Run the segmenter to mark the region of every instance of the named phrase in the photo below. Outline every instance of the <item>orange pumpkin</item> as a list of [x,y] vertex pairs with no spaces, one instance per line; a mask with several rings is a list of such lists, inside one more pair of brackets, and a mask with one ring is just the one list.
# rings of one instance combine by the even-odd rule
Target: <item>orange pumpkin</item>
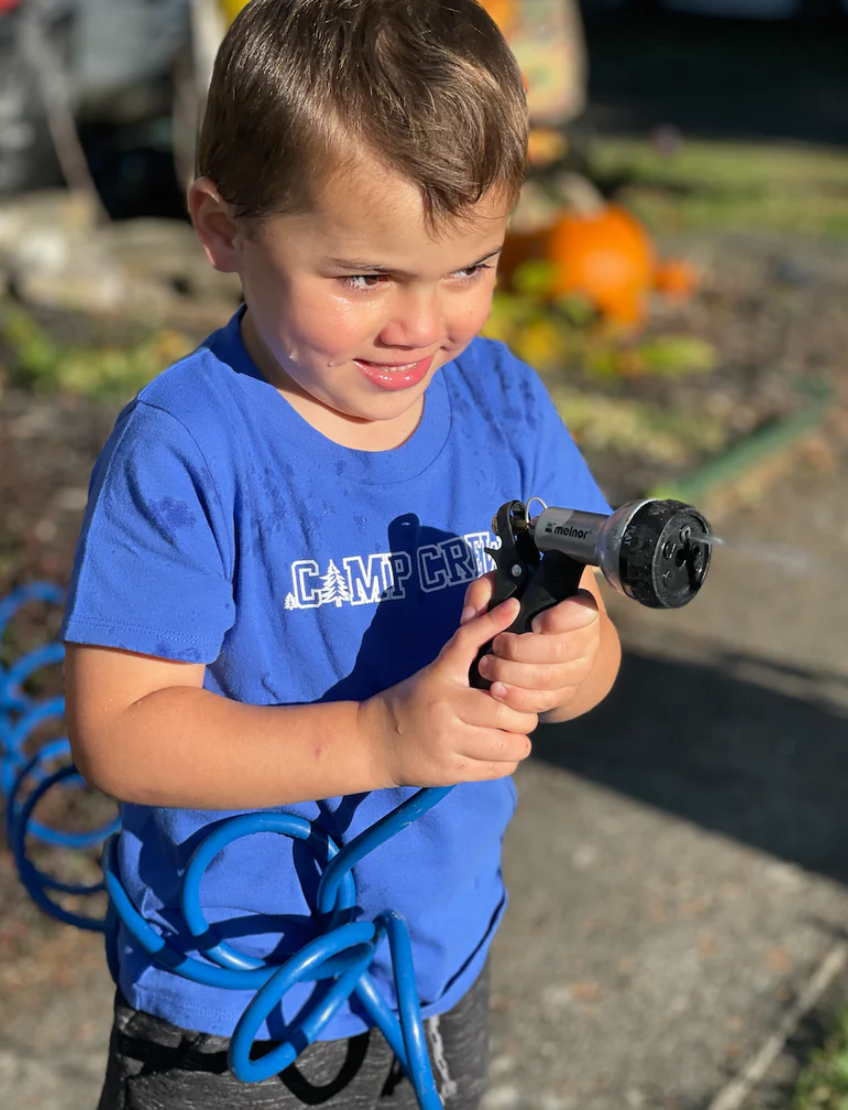
[[655,271],[654,286],[657,291],[671,298],[682,300],[686,300],[692,297],[698,286],[698,275],[694,268],[683,260],[667,260],[657,264]]
[[505,36],[513,30],[518,18],[517,0],[481,0],[482,6],[498,25],[501,31]]
[[641,224],[626,210],[616,205],[603,205],[596,210],[584,213],[568,212],[548,232],[545,244],[545,259],[555,264],[556,270],[550,292],[553,297],[577,294],[587,297],[610,323],[628,327],[638,326],[644,320],[647,296],[653,284],[655,260],[652,244]]

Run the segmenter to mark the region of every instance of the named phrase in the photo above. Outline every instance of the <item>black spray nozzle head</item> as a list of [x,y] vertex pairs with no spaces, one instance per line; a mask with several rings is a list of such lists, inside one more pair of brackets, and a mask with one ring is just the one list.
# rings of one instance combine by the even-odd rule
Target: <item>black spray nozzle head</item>
[[492,526],[502,542],[495,562],[509,573],[534,567],[543,555],[565,556],[573,563],[598,566],[613,588],[652,608],[678,608],[691,601],[700,589],[708,572],[712,543],[717,542],[706,519],[694,507],[679,501],[652,499],[629,502],[608,515],[561,507],[545,507],[539,515],[530,520],[526,504],[514,500],[500,507]]
[[673,500],[651,500],[636,506],[623,529],[618,557],[618,577],[621,588],[628,596],[651,608],[679,608],[691,601],[703,584],[710,564],[712,531],[706,519],[692,506]]

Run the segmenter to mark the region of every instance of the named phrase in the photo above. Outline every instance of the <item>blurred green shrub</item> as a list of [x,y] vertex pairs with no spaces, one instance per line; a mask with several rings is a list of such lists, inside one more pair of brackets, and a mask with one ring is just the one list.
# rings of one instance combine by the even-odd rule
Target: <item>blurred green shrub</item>
[[168,365],[188,353],[194,344],[185,334],[173,329],[160,330],[141,340],[122,346],[67,346],[58,342],[30,311],[18,303],[3,300],[0,304],[0,365],[11,384],[39,392],[63,391],[97,397],[131,396]]
[[800,1071],[791,1104],[791,1110],[848,1110],[848,1008],[837,1012],[832,1018],[830,1031],[823,1045],[812,1053]]
[[657,376],[665,377],[707,372],[715,368],[718,361],[717,351],[708,343],[697,337],[685,334],[636,337],[601,326],[590,302],[578,296],[550,299],[546,292],[552,267],[547,262],[529,261],[518,267],[513,277],[515,292],[495,291],[491,313],[483,331],[484,336],[503,341],[521,358],[542,373],[577,369],[590,378]]
[[[564,421],[583,448],[635,455],[652,462],[684,466],[694,455],[718,452],[729,442],[730,432],[722,418],[674,405],[671,399],[660,405],[638,398],[638,378],[667,379],[713,371],[718,363],[718,353],[710,344],[694,336],[683,334],[635,337],[616,333],[600,324],[591,303],[575,295],[553,300],[546,295],[550,264],[531,260],[518,267],[513,278],[514,292],[496,291],[490,316],[482,334],[505,342],[517,355],[540,372]],[[610,395],[609,385],[627,379],[635,396]]]

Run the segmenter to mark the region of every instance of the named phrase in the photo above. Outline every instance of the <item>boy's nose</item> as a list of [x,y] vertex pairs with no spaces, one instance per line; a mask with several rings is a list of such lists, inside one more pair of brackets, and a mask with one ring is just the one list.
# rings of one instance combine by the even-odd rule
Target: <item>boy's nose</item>
[[392,307],[391,317],[381,329],[380,338],[386,346],[406,347],[421,350],[430,348],[444,337],[444,321],[437,294],[408,291],[402,291],[398,296]]

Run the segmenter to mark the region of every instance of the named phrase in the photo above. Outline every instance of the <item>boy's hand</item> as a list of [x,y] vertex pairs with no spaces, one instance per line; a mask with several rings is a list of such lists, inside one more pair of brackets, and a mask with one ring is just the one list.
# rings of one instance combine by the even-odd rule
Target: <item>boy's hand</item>
[[[480,674],[491,683],[490,695],[515,710],[542,714],[567,706],[592,671],[601,645],[601,625],[598,602],[588,590],[581,591],[540,614],[534,619],[531,632],[521,634],[502,632],[493,639],[492,654],[483,657],[479,665]],[[492,597],[494,572],[481,577],[470,585],[465,598],[466,611],[483,612]]]
[[519,613],[518,602],[512,598],[489,613],[484,610],[461,625],[434,662],[405,681],[362,703],[361,727],[372,742],[372,749],[387,786],[446,786],[464,782],[489,780],[508,776],[532,750],[528,736],[539,722],[535,710],[520,710],[469,685],[469,670],[480,648],[510,626]]

